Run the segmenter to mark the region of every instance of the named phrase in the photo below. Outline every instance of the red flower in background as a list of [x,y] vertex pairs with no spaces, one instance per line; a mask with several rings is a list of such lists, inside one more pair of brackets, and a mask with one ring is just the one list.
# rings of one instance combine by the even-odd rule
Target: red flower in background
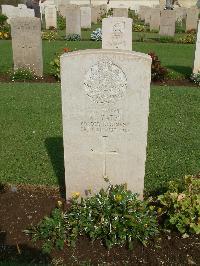
[[64,48],[64,50],[63,48],[64,52],[67,52],[65,53],[70,52],[70,48]]

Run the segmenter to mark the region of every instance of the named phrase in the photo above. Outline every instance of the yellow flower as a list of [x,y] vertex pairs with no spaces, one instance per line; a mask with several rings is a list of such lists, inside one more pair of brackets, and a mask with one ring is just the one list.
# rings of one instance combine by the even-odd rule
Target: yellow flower
[[119,201],[118,202],[122,200],[122,195],[119,194],[115,196],[115,201]]
[[4,37],[7,38],[8,38],[8,34],[6,33],[4,33]]
[[0,37],[2,34],[2,32],[0,32]]
[[72,194],[72,198],[78,198],[80,196],[80,192],[73,192]]
[[61,201],[57,201],[58,208],[59,207],[63,206],[62,205],[62,202]]

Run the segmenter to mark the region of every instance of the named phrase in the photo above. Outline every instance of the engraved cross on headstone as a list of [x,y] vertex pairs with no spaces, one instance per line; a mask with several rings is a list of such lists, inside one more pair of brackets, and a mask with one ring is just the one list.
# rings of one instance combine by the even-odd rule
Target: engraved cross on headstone
[[103,151],[96,151],[92,149],[90,150],[96,154],[99,154],[104,156],[103,165],[103,177],[106,177],[107,175],[107,155],[118,155],[118,152],[114,150],[108,151],[107,152],[106,145],[107,147],[106,143],[107,145],[106,141],[108,137],[109,136],[102,136],[102,141]]

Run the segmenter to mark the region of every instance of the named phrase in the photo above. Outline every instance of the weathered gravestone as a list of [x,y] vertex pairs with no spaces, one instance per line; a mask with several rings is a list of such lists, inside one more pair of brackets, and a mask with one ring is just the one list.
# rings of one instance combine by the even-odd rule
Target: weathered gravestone
[[143,20],[145,20],[145,24],[150,24],[151,12],[151,8],[150,7],[146,9],[145,15],[145,19]]
[[113,17],[126,17],[127,19],[128,15],[128,9],[126,8],[113,8]]
[[159,8],[158,8],[153,9],[152,7],[150,17],[150,31],[157,30],[159,30],[160,24],[160,12],[161,12]]
[[80,7],[81,11],[81,28],[91,28],[91,7],[89,6],[82,6]]
[[81,36],[81,12],[79,7],[70,7],[66,9],[66,36],[73,34],[77,34]]
[[197,28],[198,19],[199,11],[197,8],[189,8],[188,10],[187,8],[186,24],[186,31],[194,29],[196,30]]
[[132,20],[131,18],[119,17],[110,17],[108,18],[104,18],[102,21],[102,48],[105,49],[116,49],[127,50],[132,51]]
[[100,12],[100,7],[98,6],[95,6],[91,7],[91,19],[92,23],[95,23],[96,24],[99,18],[99,15],[101,11]]
[[21,18],[19,17],[11,19],[11,24],[12,46],[13,54],[14,68],[15,70],[19,68],[25,68],[33,70],[36,75],[41,76],[43,75],[43,67],[42,52],[41,29],[41,24],[40,19],[36,18]]
[[174,10],[163,10],[161,11],[160,24],[160,29],[159,34],[162,35],[170,36],[174,36],[175,32],[175,30],[176,14]]
[[61,76],[62,98],[63,132],[65,167],[65,174],[66,194],[67,198],[71,197],[73,192],[80,192],[82,197],[88,189],[92,189],[92,193],[96,193],[100,188],[105,187],[104,177],[108,177],[112,184],[118,184],[127,183],[129,189],[143,195],[147,138],[149,106],[150,85],[151,73],[151,58],[147,55],[135,52],[111,50],[86,50],[71,53],[61,56]]
[[55,28],[57,28],[57,10],[55,5],[47,5],[45,8],[45,19],[46,29],[48,29],[52,27]]
[[198,30],[197,35],[196,46],[195,55],[194,64],[193,73],[198,74],[196,73],[200,72],[200,20],[198,23]]
[[179,7],[175,9],[176,13],[176,21],[180,21],[180,22],[184,19],[186,19],[186,8],[180,7]]
[[146,12],[149,8],[148,6],[139,6],[139,10],[138,13],[141,20],[145,20],[145,16]]

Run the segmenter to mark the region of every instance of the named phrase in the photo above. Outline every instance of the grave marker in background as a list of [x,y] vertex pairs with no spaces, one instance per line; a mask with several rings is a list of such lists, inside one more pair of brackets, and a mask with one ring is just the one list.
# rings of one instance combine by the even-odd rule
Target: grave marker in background
[[176,14],[174,10],[161,10],[160,25],[160,29],[159,34],[162,35],[170,36],[174,36],[175,32],[175,30]]
[[81,36],[81,12],[79,7],[70,7],[66,9],[66,36],[68,36],[70,34],[77,34]]
[[132,51],[132,20],[131,18],[119,17],[111,17],[107,18],[102,19],[102,49],[116,49],[127,50]]
[[19,68],[29,68],[34,71],[35,75],[42,76],[43,74],[43,65],[42,52],[41,29],[41,24],[40,19],[36,18],[22,18],[19,17],[11,19],[11,26],[12,46],[13,54],[14,68],[15,70]]

